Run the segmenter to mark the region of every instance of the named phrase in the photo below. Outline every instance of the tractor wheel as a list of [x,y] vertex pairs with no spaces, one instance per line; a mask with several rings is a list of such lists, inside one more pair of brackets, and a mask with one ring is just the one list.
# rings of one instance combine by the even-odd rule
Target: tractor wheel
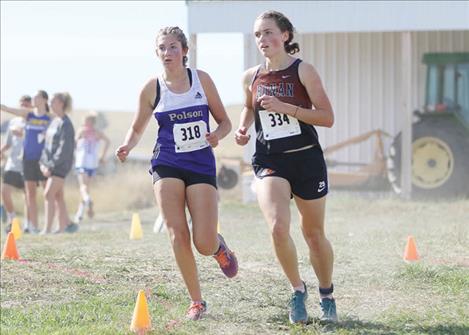
[[[432,198],[463,197],[469,195],[469,138],[466,130],[453,118],[433,117],[424,119],[413,125],[412,156],[412,197],[421,198]],[[396,192],[400,194],[401,186],[401,133],[399,133],[394,140],[390,149],[387,163],[389,180]]]

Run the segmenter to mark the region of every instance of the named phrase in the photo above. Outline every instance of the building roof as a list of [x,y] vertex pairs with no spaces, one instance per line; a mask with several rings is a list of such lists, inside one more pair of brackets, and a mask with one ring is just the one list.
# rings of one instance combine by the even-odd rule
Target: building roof
[[444,30],[469,30],[469,1],[186,1],[188,13],[188,30],[192,33],[251,33],[254,20],[260,13],[266,10],[276,10],[285,14],[292,22],[299,33],[332,32],[421,31]]

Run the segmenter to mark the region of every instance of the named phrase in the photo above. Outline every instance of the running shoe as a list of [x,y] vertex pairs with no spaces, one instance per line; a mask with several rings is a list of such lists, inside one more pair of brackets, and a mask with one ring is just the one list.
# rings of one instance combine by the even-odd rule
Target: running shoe
[[331,298],[323,298],[320,303],[321,309],[323,313],[322,317],[320,319],[321,321],[326,322],[338,322],[338,319],[336,309],[335,299]]
[[207,309],[207,305],[205,301],[201,301],[203,302],[192,302],[187,313],[187,317],[191,320],[196,321],[200,319],[206,311]]
[[305,290],[304,292],[296,291],[292,294],[291,299],[289,304],[290,306],[289,317],[290,323],[295,324],[293,323],[298,323],[307,324],[308,317],[306,309],[305,302],[308,296],[306,284],[303,282]]
[[72,222],[70,222],[68,226],[64,229],[64,232],[69,233],[74,233],[78,231],[79,227],[80,226],[76,223]]
[[213,256],[218,263],[221,269],[226,276],[231,278],[237,275],[238,269],[238,264],[237,259],[235,255],[228,247],[222,235],[218,234],[218,238],[220,243],[220,247],[216,254]]
[[39,228],[32,226],[30,226],[29,229],[29,233],[31,233],[33,235],[37,235],[41,233],[41,230]]

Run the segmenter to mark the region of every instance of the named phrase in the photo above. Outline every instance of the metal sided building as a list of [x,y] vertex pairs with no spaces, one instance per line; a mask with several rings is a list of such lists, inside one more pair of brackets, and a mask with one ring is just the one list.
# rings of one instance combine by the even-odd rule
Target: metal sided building
[[[424,105],[425,68],[421,61],[425,52],[469,52],[469,1],[187,1],[188,27],[192,40],[195,44],[198,33],[244,33],[244,68],[260,64],[262,58],[256,47],[252,31],[255,18],[264,10],[277,10],[289,17],[297,31],[295,39],[300,45],[299,57],[313,64],[318,71],[334,108],[336,120],[333,129],[317,128],[323,148],[375,129],[381,129],[393,136],[403,129],[403,145],[410,153],[410,137],[406,140],[405,135],[410,136],[412,112]],[[341,161],[369,161],[373,153],[372,142],[357,146],[352,146],[338,152],[334,158]],[[194,50],[191,58],[195,66],[196,55]]]

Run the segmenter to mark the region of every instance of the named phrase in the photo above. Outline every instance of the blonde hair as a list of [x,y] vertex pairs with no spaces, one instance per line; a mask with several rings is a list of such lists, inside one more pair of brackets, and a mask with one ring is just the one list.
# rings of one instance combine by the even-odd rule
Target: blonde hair
[[84,116],[83,120],[83,124],[84,123],[89,120],[95,127],[97,120],[97,113],[94,111],[90,111]]
[[69,113],[72,109],[72,98],[68,92],[60,92],[54,94],[54,98],[58,98],[62,102],[64,106],[63,108],[65,113]]

